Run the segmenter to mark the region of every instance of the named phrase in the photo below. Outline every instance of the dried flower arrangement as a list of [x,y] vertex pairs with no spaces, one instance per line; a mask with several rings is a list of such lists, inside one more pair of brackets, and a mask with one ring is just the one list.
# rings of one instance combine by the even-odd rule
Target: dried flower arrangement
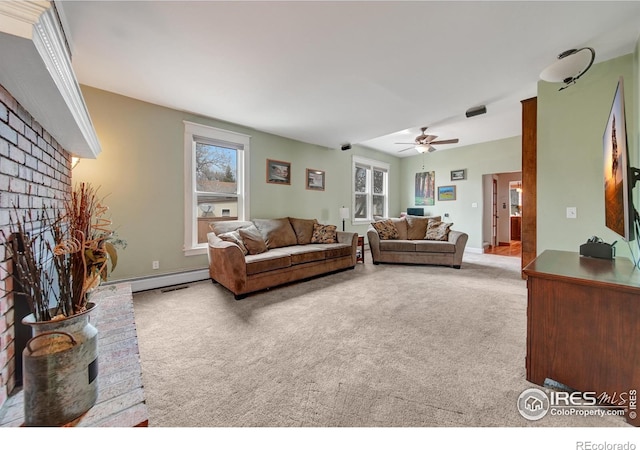
[[126,247],[126,242],[116,238],[111,226],[111,221],[105,217],[108,208],[102,204],[96,190],[90,184],[81,183],[74,190],[62,209],[42,207],[35,216],[31,211],[20,215],[16,211],[10,225],[10,236],[2,235],[7,257],[12,262],[14,282],[27,299],[36,321],[48,321],[71,316],[86,310],[89,294],[117,265],[117,246]]

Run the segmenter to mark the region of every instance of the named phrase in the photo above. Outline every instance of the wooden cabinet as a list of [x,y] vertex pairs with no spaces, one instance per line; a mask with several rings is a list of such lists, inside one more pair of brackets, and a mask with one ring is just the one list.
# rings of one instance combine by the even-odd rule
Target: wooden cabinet
[[520,241],[521,239],[521,226],[522,222],[521,220],[521,216],[511,216],[510,219],[510,239],[516,241]]
[[[611,396],[640,389],[640,273],[628,259],[619,257],[613,260],[582,257],[577,253],[547,250],[525,267],[528,291],[527,322],[526,379],[541,386],[548,378],[581,392],[596,392],[598,396],[605,393]],[[636,406],[627,400],[626,416],[629,423],[639,427]]]

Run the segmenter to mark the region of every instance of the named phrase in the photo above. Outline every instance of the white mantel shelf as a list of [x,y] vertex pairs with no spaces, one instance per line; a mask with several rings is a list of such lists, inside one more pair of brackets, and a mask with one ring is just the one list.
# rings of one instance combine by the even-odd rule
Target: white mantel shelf
[[64,149],[76,156],[84,158],[96,158],[101,150],[99,142],[71,64],[71,58],[65,43],[64,34],[58,21],[52,4],[48,1],[0,1],[0,82],[10,93]]

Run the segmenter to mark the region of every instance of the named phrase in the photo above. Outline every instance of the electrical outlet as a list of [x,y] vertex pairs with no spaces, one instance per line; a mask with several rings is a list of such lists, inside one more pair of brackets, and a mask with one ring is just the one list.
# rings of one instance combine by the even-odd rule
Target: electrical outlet
[[152,269],[155,270],[159,269],[159,261],[152,261]]

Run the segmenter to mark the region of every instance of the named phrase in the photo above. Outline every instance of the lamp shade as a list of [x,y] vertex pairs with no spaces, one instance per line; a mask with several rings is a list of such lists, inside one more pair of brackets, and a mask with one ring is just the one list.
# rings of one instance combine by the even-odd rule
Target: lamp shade
[[339,210],[340,218],[344,220],[349,218],[350,216],[349,208],[343,207],[342,206]]
[[568,50],[560,54],[557,61],[550,65],[541,72],[540,77],[542,80],[550,82],[559,82],[570,83],[576,80],[586,72],[591,66],[595,57],[595,53],[593,49],[586,47],[578,50],[574,49]]

